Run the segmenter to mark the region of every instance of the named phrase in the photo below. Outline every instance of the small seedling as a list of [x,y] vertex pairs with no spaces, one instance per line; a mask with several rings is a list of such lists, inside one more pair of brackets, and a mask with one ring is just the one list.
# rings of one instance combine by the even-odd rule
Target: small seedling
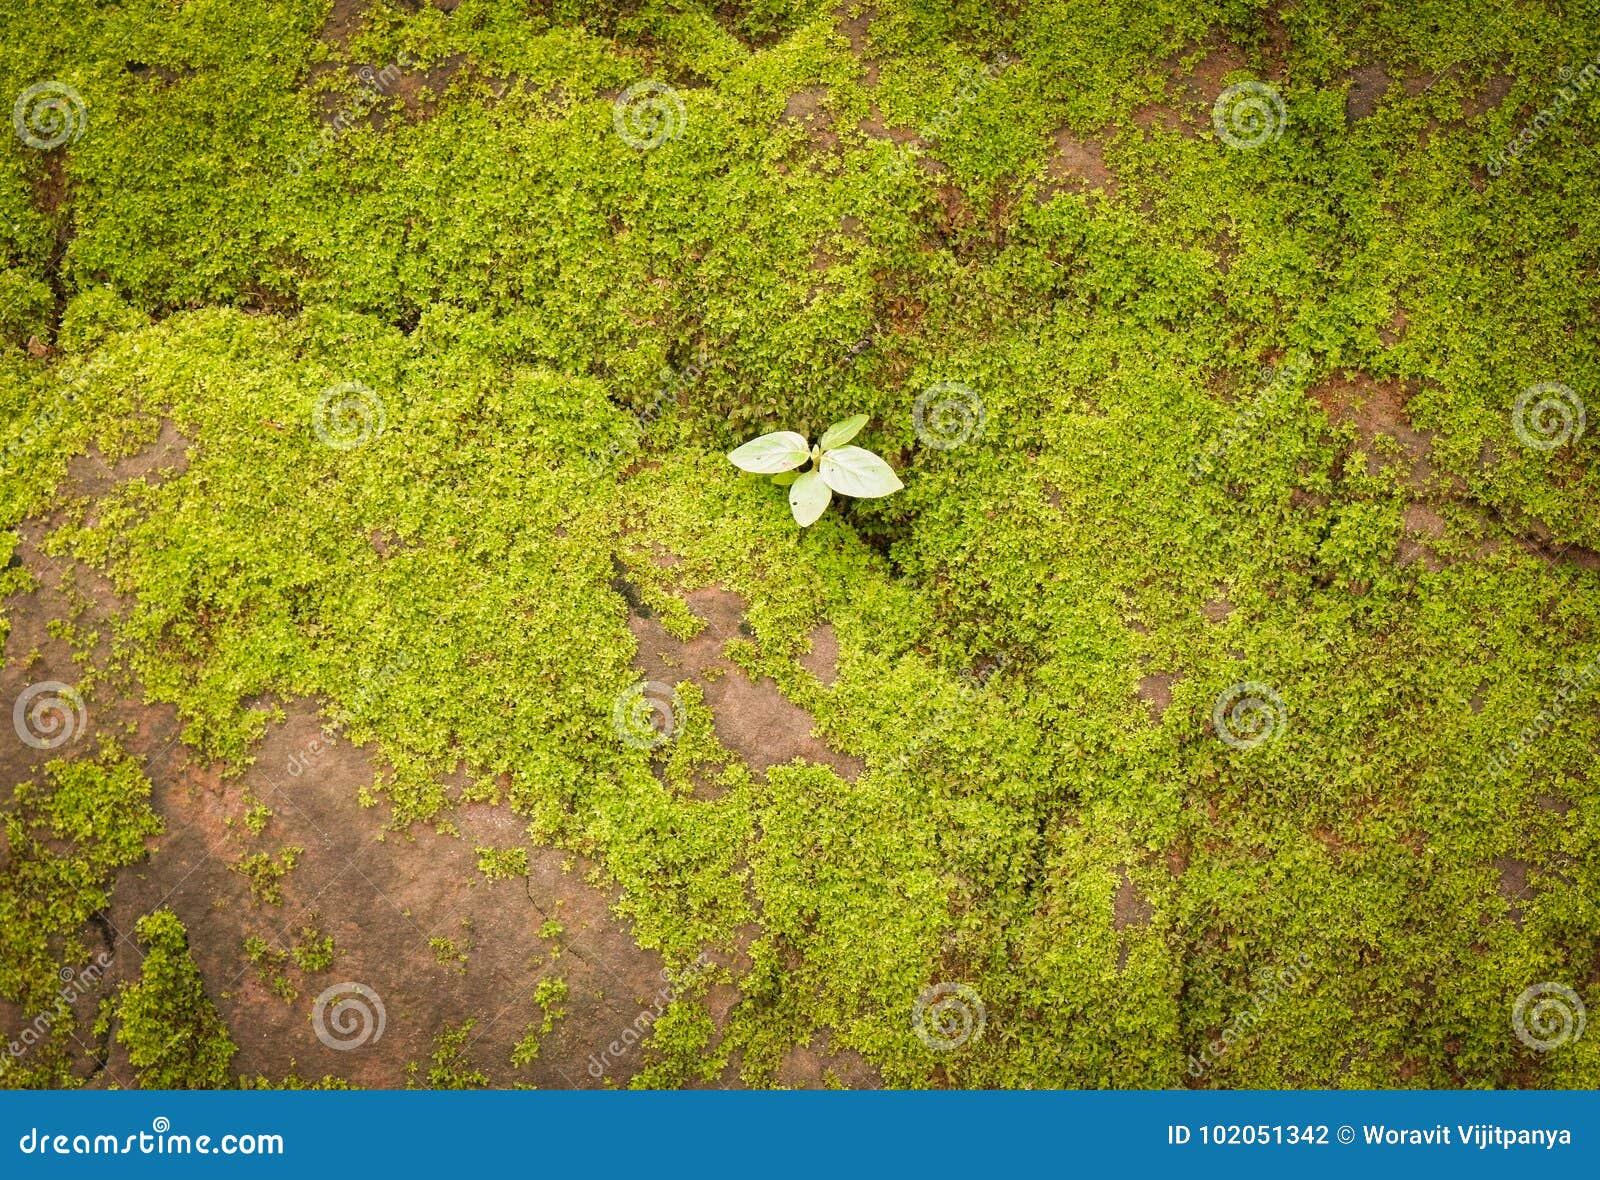
[[[846,445],[869,420],[866,414],[859,414],[828,427],[814,447],[803,436],[793,431],[772,432],[747,442],[730,453],[728,458],[743,471],[772,476],[776,484],[789,487],[789,503],[796,522],[804,528],[819,518],[830,502],[834,492],[858,498],[879,498],[902,489],[904,485],[885,460],[864,448]],[[794,470],[809,462],[812,469],[801,472]]]

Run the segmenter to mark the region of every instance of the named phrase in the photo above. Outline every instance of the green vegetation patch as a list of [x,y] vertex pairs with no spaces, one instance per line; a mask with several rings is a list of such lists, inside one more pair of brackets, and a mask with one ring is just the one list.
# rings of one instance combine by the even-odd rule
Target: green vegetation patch
[[[715,1079],[735,1059],[746,1084],[778,1084],[795,1047],[826,1044],[867,1079],[900,1086],[1592,1086],[1600,1083],[1600,1037],[1539,1053],[1514,1036],[1511,1009],[1528,986],[1554,980],[1598,1001],[1600,524],[1599,94],[1570,103],[1533,143],[1496,163],[1595,47],[1593,3],[1499,15],[1471,0],[1387,6],[1052,2],[846,5],[698,4],[371,6],[348,42],[320,39],[327,2],[13,6],[0,74],[9,94],[47,76],[86,99],[84,134],[55,151],[0,146],[0,555],[32,516],[65,508],[44,549],[103,570],[126,601],[113,646],[152,700],[176,706],[189,747],[242,772],[264,733],[258,698],[310,698],[385,768],[370,789],[395,829],[450,823],[455,768],[544,842],[593,858],[635,935],[678,975],[639,1061],[641,1085]],[[656,749],[618,740],[615,703],[638,679],[629,610],[652,609],[678,639],[701,632],[685,593],[715,584],[743,598],[746,628],[725,649],[743,671],[769,678],[862,773],[797,762],[756,774],[720,741],[700,688],[684,678],[680,732]],[[69,766],[5,822],[13,851],[58,839],[88,866],[15,854],[1,895],[6,997],[46,1001],[50,930],[78,930],[148,829],[73,819],[147,787],[125,772]],[[222,1084],[230,1050],[170,917],[153,916],[143,980],[118,1001],[123,1041],[150,1084]],[[734,470],[725,453],[754,435],[789,428],[810,438],[852,413],[906,487],[885,499],[844,500],[802,532],[772,482]],[[62,487],[71,456],[136,454],[170,422],[187,442],[187,464],[74,504]],[[1263,143],[1233,147],[1211,117],[1223,89],[1267,83],[1282,107]],[[1555,383],[1589,406],[1588,429],[1532,431],[1518,395]],[[485,1085],[461,1028],[442,1030],[417,1085]],[[645,79],[663,84],[652,147],[628,141],[618,96]],[[698,955],[738,948],[738,1004],[714,1021]],[[840,649],[829,684],[800,663],[826,621]],[[479,851],[490,880],[527,872],[515,848]],[[263,899],[292,860],[244,865]],[[523,1062],[561,1005],[548,993]]]

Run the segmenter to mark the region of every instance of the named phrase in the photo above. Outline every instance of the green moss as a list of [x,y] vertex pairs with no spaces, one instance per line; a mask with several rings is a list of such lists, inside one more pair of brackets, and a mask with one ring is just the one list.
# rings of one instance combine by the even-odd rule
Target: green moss
[[315,924],[301,927],[300,935],[291,949],[291,953],[298,967],[304,972],[311,973],[326,971],[331,967],[335,956],[333,936],[321,933]]
[[419,1077],[425,1084],[421,1088],[436,1090],[480,1089],[489,1086],[488,1076],[471,1065],[467,1055],[476,1021],[468,1019],[458,1027],[441,1030],[435,1039],[435,1045],[426,1073],[415,1062],[408,1066],[412,1088],[418,1088]]
[[237,1049],[205,991],[204,984],[190,954],[185,929],[173,911],[162,908],[139,920],[134,933],[144,953],[137,981],[124,986],[102,1013],[101,1021],[115,1028],[115,1036],[126,1050],[140,1086],[149,1089],[217,1088],[229,1084],[228,1066]]
[[513,1066],[526,1066],[539,1058],[542,1042],[553,1030],[556,1023],[568,1015],[567,1002],[570,996],[570,990],[565,980],[554,976],[547,976],[539,981],[533,992],[533,1001],[540,1007],[542,1015],[538,1023],[530,1024],[524,1035],[513,1048],[510,1061]]
[[25,782],[16,786],[8,807],[1,811],[8,855],[0,867],[0,996],[32,1013],[51,1006],[59,987],[58,966],[80,964],[89,957],[82,935],[89,918],[106,907],[115,871],[144,858],[147,839],[161,832],[163,825],[149,805],[151,787],[135,760],[109,742],[93,758],[77,761],[53,760],[45,765],[42,783]]
[[253,835],[260,836],[275,812],[263,802],[251,796],[247,796],[246,801],[248,807],[244,817],[244,823],[247,830]]
[[252,894],[258,901],[273,905],[283,904],[282,881],[292,871],[304,849],[297,846],[287,846],[279,850],[276,856],[263,852],[250,853],[229,867],[248,879]]
[[[1349,13],[1319,0],[1270,14],[1248,4],[872,4],[859,57],[827,4],[529,6],[466,0],[452,12],[375,5],[348,47],[317,42],[327,4],[70,7],[20,15],[0,76],[65,78],[91,99],[89,131],[64,153],[0,150],[0,550],[9,557],[18,525],[52,507],[72,455],[135,453],[169,420],[191,444],[185,469],[123,483],[55,519],[45,549],[102,569],[132,605],[116,622],[115,651],[155,702],[176,706],[188,745],[242,773],[266,726],[257,698],[310,698],[386,767],[367,792],[394,828],[450,825],[457,798],[499,801],[538,839],[593,859],[638,940],[679,969],[758,922],[725,1028],[688,984],[657,1023],[644,1079],[670,1085],[715,1075],[737,1048],[750,1084],[774,1083],[788,1051],[825,1035],[892,1085],[1594,1086],[1594,1043],[1532,1056],[1509,1034],[1509,1005],[1530,982],[1585,979],[1598,946],[1593,708],[1536,720],[1600,646],[1597,428],[1548,451],[1523,444],[1512,422],[1518,392],[1551,380],[1595,404],[1600,102],[1580,102],[1496,178],[1483,169],[1550,99],[1558,68],[1590,60],[1592,11],[1538,12],[1490,27],[1462,0]],[[865,765],[855,783],[807,764],[755,775],[722,745],[694,685],[679,685],[686,725],[671,746],[643,752],[614,740],[613,702],[637,677],[621,578],[679,639],[701,633],[684,593],[718,583],[746,599],[749,634],[725,638],[729,658],[812,713],[821,736]],[[794,530],[780,490],[732,470],[723,452],[761,429],[815,430],[857,409],[873,417],[860,442],[892,460],[907,490]],[[39,864],[0,904],[23,908],[6,986],[39,999],[53,951],[37,932],[78,928],[107,874],[59,880]],[[1288,113],[1282,137],[1255,151],[1229,149],[1187,89],[1270,77]],[[682,133],[642,152],[613,133],[612,95],[647,76],[678,88]],[[970,986],[986,1007],[985,1033],[953,1052],[928,1047],[912,1028],[917,998],[938,982]],[[1270,743],[1238,751],[1212,732],[1217,697],[1247,681],[1280,694],[1288,722]],[[982,429],[949,450],[919,440],[913,406],[935,382],[958,382],[982,401]],[[361,99],[354,65],[461,63],[427,107]],[[1188,1061],[1257,1001],[1257,975],[1306,955],[1308,975],[1196,1079]],[[371,437],[348,451],[324,445],[313,422],[319,397],[352,381],[366,388]],[[1349,115],[1350,71],[1381,60],[1396,80],[1366,118]],[[826,687],[796,663],[824,619],[840,644],[839,678]],[[1096,146],[1110,177],[1076,185],[1056,158],[1057,135]],[[1513,923],[1493,865],[1523,860],[1539,894]],[[1443,521],[1432,562],[1403,561],[1421,508]],[[1383,397],[1347,423],[1341,406],[1380,389],[1404,413],[1382,441]],[[287,865],[258,852],[241,868],[270,893]],[[526,872],[514,849],[486,852],[485,876]],[[325,132],[321,99],[366,113]],[[1169,682],[1164,712],[1138,696],[1146,676]],[[875,127],[919,132],[910,160]],[[1129,888],[1149,911],[1131,923],[1114,900]],[[474,1076],[453,1057],[432,1067],[446,1082]],[[1503,103],[1482,101],[1499,72],[1514,77]]]
[[488,881],[507,880],[527,876],[529,869],[527,850],[522,848],[496,849],[490,848],[476,848],[478,870]]
[[239,1088],[245,1090],[346,1090],[357,1088],[347,1081],[329,1074],[315,1081],[308,1081],[292,1073],[282,1079],[275,1081],[261,1074],[253,1077],[240,1076],[239,1081]]
[[430,937],[427,943],[434,952],[435,958],[440,965],[454,968],[459,972],[464,972],[470,950],[470,946],[464,950],[459,948],[454,940],[446,937]]

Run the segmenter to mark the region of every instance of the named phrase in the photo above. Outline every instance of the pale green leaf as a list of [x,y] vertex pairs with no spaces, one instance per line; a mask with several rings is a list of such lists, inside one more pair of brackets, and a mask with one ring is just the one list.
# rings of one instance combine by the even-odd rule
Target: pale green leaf
[[744,444],[730,453],[728,457],[739,469],[758,474],[773,474],[791,469],[806,461],[810,454],[810,447],[804,437],[792,431],[783,431],[763,435]]
[[818,519],[831,501],[832,493],[818,471],[811,471],[800,476],[790,488],[789,501],[794,518],[803,528]]
[[872,452],[856,446],[847,446],[825,453],[820,466],[820,475],[830,488],[839,493],[860,498],[873,498],[885,496],[902,489],[903,485],[888,463]]
[[792,485],[800,476],[799,472],[791,470],[786,472],[779,473],[772,476],[772,482],[777,485],[786,487]]
[[820,441],[820,446],[823,451],[842,446],[850,441],[868,421],[867,414],[858,414],[830,426],[823,434]]

